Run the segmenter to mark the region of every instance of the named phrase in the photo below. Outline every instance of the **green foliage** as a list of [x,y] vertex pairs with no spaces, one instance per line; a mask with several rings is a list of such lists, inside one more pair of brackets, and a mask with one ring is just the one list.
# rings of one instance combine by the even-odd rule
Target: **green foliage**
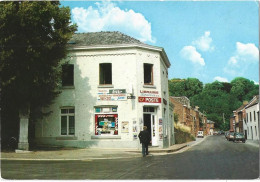
[[178,144],[184,143],[192,141],[196,140],[195,139],[195,137],[188,132],[182,130],[178,128],[174,128],[175,136],[175,143]]
[[202,91],[203,87],[203,83],[198,80],[199,79],[193,78],[188,78],[186,79],[175,79],[169,80],[169,91],[170,96],[183,96],[190,97],[194,95],[198,94]]
[[[227,130],[229,126],[229,116],[238,108],[242,105],[243,101],[252,99],[253,96],[258,94],[259,85],[256,85],[251,81],[245,78],[238,77],[231,81],[231,83],[227,83],[216,81],[207,84],[203,87],[199,84],[202,83],[198,80],[193,80],[193,86],[196,81],[197,85],[193,88],[189,87],[192,91],[187,91],[187,87],[185,85],[187,81],[179,79],[173,79],[169,81],[169,86],[171,96],[187,96],[190,100],[192,106],[199,106],[201,111],[205,111],[208,119],[215,122],[215,127],[220,129]],[[223,112],[225,117],[225,125],[223,122]]]
[[179,120],[179,115],[176,113],[174,113],[174,121],[176,124]]
[[57,88],[60,81],[60,72],[59,67],[61,59],[65,57],[67,52],[66,47],[68,41],[77,29],[76,25],[72,25],[70,19],[70,9],[66,7],[59,7],[60,3],[56,1],[24,1],[20,2],[17,1],[13,2],[1,2],[0,5],[0,56],[0,79],[2,86],[1,94],[2,100],[1,107],[7,112],[3,112],[4,121],[10,122],[8,114],[12,113],[16,114],[25,108],[29,107],[31,120],[36,117],[41,113],[41,108],[50,104],[51,102],[59,93]]
[[231,94],[238,98],[239,100],[239,101],[243,102],[245,100],[249,101],[248,100],[252,99],[253,96],[258,94],[258,89],[259,85],[255,85],[254,82],[242,77],[238,77],[231,81],[232,88],[231,89]]

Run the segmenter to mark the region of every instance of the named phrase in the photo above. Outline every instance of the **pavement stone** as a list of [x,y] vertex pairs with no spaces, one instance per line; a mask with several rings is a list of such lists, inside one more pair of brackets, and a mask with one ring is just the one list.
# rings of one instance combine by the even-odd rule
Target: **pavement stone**
[[[131,158],[138,157],[142,156],[141,152],[141,148],[137,149],[128,149],[130,148],[125,149],[119,148],[115,149],[109,148],[111,149],[105,148],[106,149],[100,148],[87,148],[83,149],[71,148],[60,148],[57,150],[47,150],[41,151],[39,150],[27,152],[17,151],[19,152],[5,152],[1,151],[1,160],[87,160],[108,159]],[[181,144],[176,144],[164,149],[153,147],[149,147],[149,155],[164,155],[178,151],[187,147],[195,145],[203,141],[205,138],[201,139],[196,139],[196,141],[189,142]]]

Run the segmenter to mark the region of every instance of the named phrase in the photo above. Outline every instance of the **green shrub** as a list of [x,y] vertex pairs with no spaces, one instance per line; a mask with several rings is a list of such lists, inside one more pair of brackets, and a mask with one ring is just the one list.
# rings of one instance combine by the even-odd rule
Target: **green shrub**
[[175,126],[175,144],[179,144],[188,142],[193,141],[195,141],[195,137],[188,132],[186,131],[184,131],[180,128],[176,128]]

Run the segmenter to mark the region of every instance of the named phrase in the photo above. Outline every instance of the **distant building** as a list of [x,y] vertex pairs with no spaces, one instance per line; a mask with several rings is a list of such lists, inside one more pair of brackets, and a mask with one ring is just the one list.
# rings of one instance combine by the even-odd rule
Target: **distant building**
[[255,96],[254,96],[252,100],[245,106],[246,120],[245,120],[243,128],[244,128],[244,131],[247,135],[247,139],[258,140],[259,140],[259,96],[257,95]]
[[192,135],[195,136],[196,136],[200,128],[200,121],[199,123],[200,117],[200,113],[198,109],[199,107],[192,108],[190,105],[190,101],[186,96],[176,97],[170,96],[170,101],[174,106],[174,115],[175,113],[178,117],[178,122],[184,125],[189,127]]
[[207,135],[213,135],[214,129],[214,123],[216,123],[210,120],[207,120],[207,125],[206,132],[207,130]]
[[233,125],[233,131],[236,132],[243,132],[243,122],[244,122],[246,118],[245,107],[247,106],[248,102],[244,102],[243,105],[242,105],[237,109],[234,111],[233,112],[233,118],[232,116],[233,120],[231,120],[236,122],[232,123]]
[[234,114],[232,114],[230,118],[230,130],[228,131],[234,132],[235,130],[235,123],[236,123]]

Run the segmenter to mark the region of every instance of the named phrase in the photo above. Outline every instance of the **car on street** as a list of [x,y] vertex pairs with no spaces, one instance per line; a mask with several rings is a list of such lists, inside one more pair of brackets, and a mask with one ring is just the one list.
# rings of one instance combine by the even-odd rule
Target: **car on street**
[[228,136],[227,137],[228,142],[229,141],[233,141],[234,139],[234,132],[229,132]]
[[226,130],[225,135],[226,140],[229,134],[229,131],[227,131]]
[[204,136],[203,131],[198,131],[197,136],[197,138],[203,138]]
[[218,131],[214,131],[213,134],[214,135],[218,135]]
[[240,141],[242,141],[244,144],[246,140],[244,134],[242,133],[234,133],[234,135],[233,142]]

